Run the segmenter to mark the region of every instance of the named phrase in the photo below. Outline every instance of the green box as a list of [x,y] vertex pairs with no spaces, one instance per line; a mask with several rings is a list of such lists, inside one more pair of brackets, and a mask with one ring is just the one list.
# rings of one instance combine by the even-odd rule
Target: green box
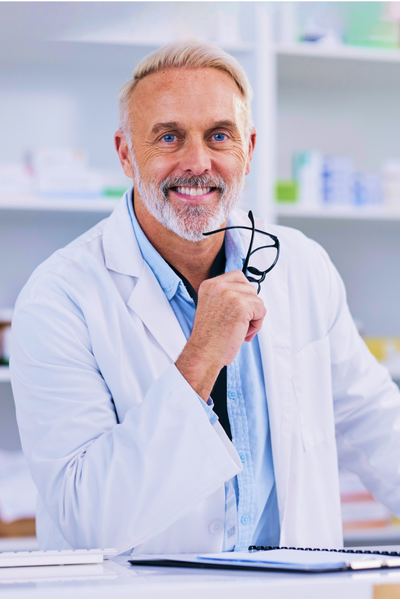
[[340,6],[344,19],[345,26],[344,37],[344,42],[349,45],[380,48],[398,48],[400,43],[400,24],[393,20],[386,19],[384,13],[384,2],[342,2]]
[[275,198],[278,203],[294,203],[298,201],[298,185],[296,181],[290,180],[277,180],[275,187]]

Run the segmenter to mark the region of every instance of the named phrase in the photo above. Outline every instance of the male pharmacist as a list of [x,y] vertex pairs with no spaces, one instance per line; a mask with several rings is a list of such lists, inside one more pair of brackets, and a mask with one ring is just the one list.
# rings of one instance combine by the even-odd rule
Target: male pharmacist
[[[40,546],[46,549],[110,547],[144,553],[212,552],[245,549],[251,544],[338,547],[342,545],[338,463],[359,474],[372,493],[400,517],[400,394],[384,368],[370,355],[351,320],[341,279],[322,248],[296,231],[256,221],[253,250],[280,240],[280,259],[269,273],[271,248],[253,252],[244,269],[252,234],[248,215],[234,210],[250,167],[257,134],[251,123],[249,83],[238,62],[215,46],[193,41],[167,45],[144,59],[120,94],[120,127],[114,141],[125,174],[133,179],[134,189],[127,192],[109,217],[50,258],[34,272],[17,301],[13,325],[12,381],[22,445],[39,492],[37,527]],[[206,237],[202,233],[234,227]],[[246,276],[262,282],[251,284]]]

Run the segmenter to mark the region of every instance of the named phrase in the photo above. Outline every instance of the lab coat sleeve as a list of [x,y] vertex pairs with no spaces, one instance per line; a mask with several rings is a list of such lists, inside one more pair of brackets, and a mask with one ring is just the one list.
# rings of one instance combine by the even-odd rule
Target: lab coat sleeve
[[392,381],[386,368],[379,364],[371,353],[358,333],[347,305],[345,288],[337,271],[324,251],[319,248],[326,266],[329,294],[327,299],[332,376],[332,381],[339,464],[358,475],[374,496],[388,507],[395,515],[400,516],[400,393],[396,384]]
[[142,402],[134,402],[121,423],[117,423],[110,392],[93,355],[88,331],[82,313],[68,297],[47,298],[42,295],[18,301],[13,321],[13,344],[11,366],[13,390],[22,445],[41,498],[50,516],[69,545],[74,548],[115,547],[121,552],[140,544],[165,530],[238,473],[241,468],[239,457],[218,422],[212,425],[195,392],[173,364],[152,384]]

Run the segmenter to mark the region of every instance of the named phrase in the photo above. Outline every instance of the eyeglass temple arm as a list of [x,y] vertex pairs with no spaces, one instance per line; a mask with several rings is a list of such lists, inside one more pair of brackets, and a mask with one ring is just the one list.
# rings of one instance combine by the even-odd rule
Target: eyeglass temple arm
[[[240,229],[253,231],[252,227],[242,226],[237,225],[239,226],[231,226],[204,233],[203,232],[203,236],[208,236],[212,235],[229,230],[234,229]],[[274,235],[261,230],[255,228],[254,231],[268,236],[272,238],[275,242],[279,239]],[[272,246],[262,246],[265,247],[274,247]]]
[[253,214],[251,210],[249,210],[248,215],[252,225],[252,231],[251,238],[247,254],[243,265],[242,272],[246,275],[247,270],[250,257],[254,239],[255,229],[255,224]]

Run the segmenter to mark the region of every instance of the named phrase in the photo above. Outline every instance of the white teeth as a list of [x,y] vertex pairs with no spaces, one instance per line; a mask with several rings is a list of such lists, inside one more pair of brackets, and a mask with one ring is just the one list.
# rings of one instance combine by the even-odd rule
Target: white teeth
[[191,197],[204,195],[210,192],[211,188],[191,187],[193,188],[185,187],[177,187],[177,191],[182,194],[185,195],[191,196]]

